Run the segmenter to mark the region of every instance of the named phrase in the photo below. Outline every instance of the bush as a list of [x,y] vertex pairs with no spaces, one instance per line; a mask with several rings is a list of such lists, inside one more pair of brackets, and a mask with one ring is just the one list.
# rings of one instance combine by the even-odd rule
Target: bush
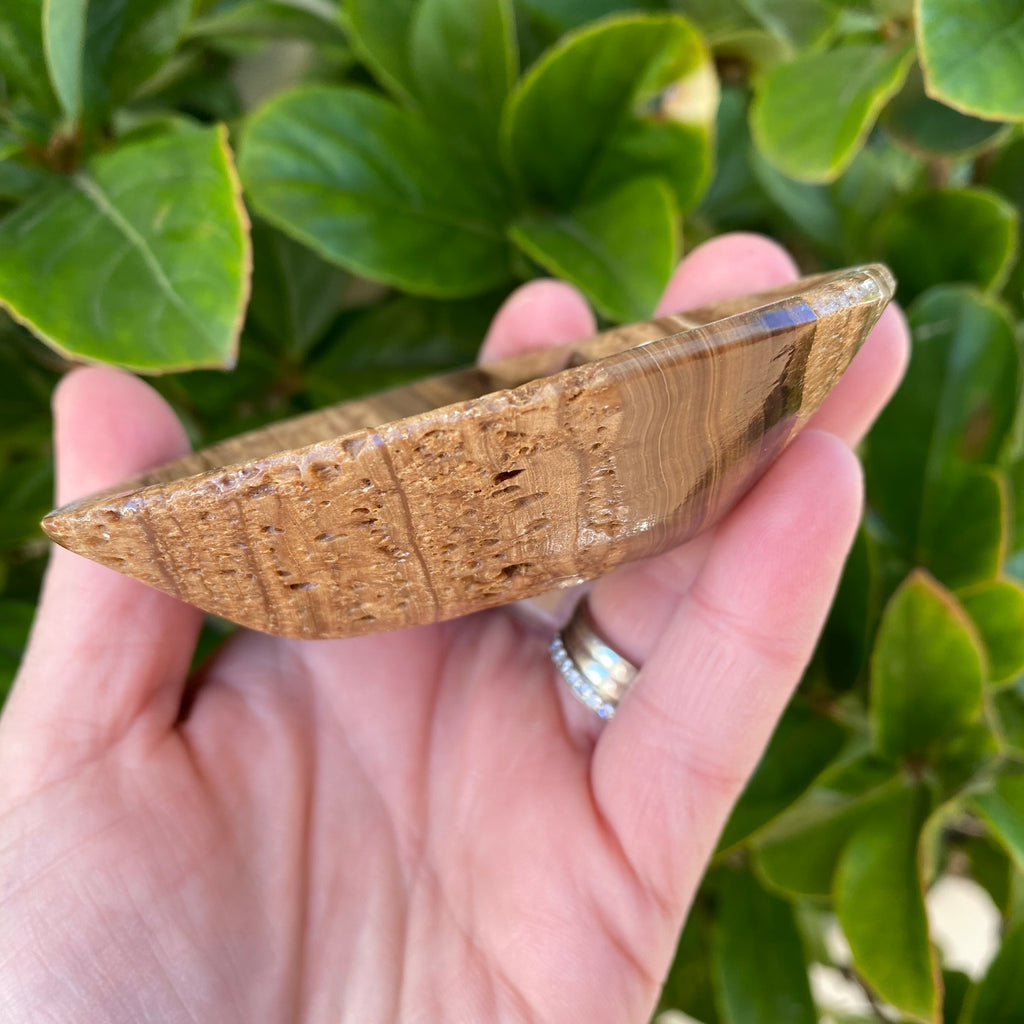
[[[865,446],[870,505],[815,660],[727,828],[685,931],[662,1001],[709,1024],[816,1021],[807,964],[836,961],[824,937],[837,918],[851,950],[840,966],[871,995],[875,1020],[994,1022],[1024,1019],[1024,785],[1024,501],[1024,420],[1019,411],[1024,264],[1017,263],[1024,169],[1024,5],[1011,0],[774,0],[346,0],[176,0],[8,1],[0,13],[0,301],[9,314],[0,325],[0,685],[12,678],[32,613],[46,549],[36,524],[51,502],[48,395],[57,376],[75,360],[111,362],[161,376],[156,382],[202,444],[307,408],[470,360],[491,314],[516,282],[545,271],[574,281],[608,321],[646,317],[678,258],[681,223],[688,244],[735,227],[764,231],[786,242],[808,271],[881,258],[895,269],[916,339],[910,373]],[[986,890],[1002,919],[1003,948],[980,981],[944,967],[930,936],[923,895],[945,873],[969,874]]]

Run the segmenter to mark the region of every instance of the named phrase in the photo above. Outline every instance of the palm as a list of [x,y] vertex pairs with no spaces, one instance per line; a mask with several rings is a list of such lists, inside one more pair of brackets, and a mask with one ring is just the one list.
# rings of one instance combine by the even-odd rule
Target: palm
[[[428,667],[417,676],[345,668],[343,643],[304,645],[244,634],[211,664],[189,718],[154,745],[129,743],[37,797],[31,817],[64,822],[43,856],[55,865],[71,855],[91,897],[112,890],[130,895],[113,913],[59,915],[77,948],[99,949],[134,968],[123,980],[124,1019],[205,1020],[209,1005],[233,1007],[220,1021],[391,1020],[403,1009],[427,1019],[545,1019],[553,997],[561,996],[587,1020],[640,1018],[649,1007],[679,920],[658,907],[631,873],[598,815],[589,782],[586,743],[573,743],[539,651],[523,656],[520,627],[501,614],[403,636],[401,649],[365,641],[359,654],[375,667],[382,656]],[[53,927],[52,907],[68,905],[67,877],[54,870],[36,894],[40,931]],[[426,955],[418,967],[404,960],[409,949]],[[78,809],[72,822],[62,812],[71,804]]]
[[[30,655],[0,728],[0,947],[15,950],[0,966],[0,1006],[11,1020],[30,1020],[43,1005],[63,1019],[126,1021],[645,1020],[653,1004],[683,916],[729,806],[753,765],[814,641],[857,510],[856,482],[834,445],[799,441],[717,535],[599,583],[593,599],[616,643],[645,663],[644,673],[622,714],[603,734],[555,683],[543,639],[501,610],[430,628],[352,641],[289,642],[243,632],[230,641],[183,695],[187,653],[197,624],[194,612],[64,553],[56,560]],[[809,533],[821,538],[778,612],[778,586],[765,579],[761,598],[728,596],[755,550]],[[888,379],[850,385],[827,427],[855,435],[897,374],[902,334],[890,323]],[[86,605],[120,600],[137,631],[137,647],[100,641]],[[90,699],[75,710],[77,688],[66,676],[91,658],[98,674]],[[779,494],[794,494],[795,513],[772,525]],[[774,283],[752,271],[736,291]],[[814,492],[830,473],[831,504]],[[85,618],[76,645],[65,624]],[[83,605],[68,591],[99,592]]]

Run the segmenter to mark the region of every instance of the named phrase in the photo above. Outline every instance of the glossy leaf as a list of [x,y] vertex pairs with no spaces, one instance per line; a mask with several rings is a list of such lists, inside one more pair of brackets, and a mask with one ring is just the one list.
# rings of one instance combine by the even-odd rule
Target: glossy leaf
[[992,765],[1001,752],[999,741],[988,722],[983,720],[976,720],[963,727],[938,745],[930,765],[939,795],[945,800],[953,800],[965,790],[974,785],[990,771]]
[[863,526],[858,532],[844,567],[843,575],[819,643],[818,657],[824,669],[830,687],[839,690],[846,690],[854,685],[867,664],[875,619],[878,614],[877,556],[867,530]]
[[1019,870],[1024,871],[1024,775],[1002,775],[991,789],[975,794],[971,799],[971,805],[985,822],[994,838],[1002,845],[1013,860]]
[[5,0],[0,9],[0,73],[40,110],[49,113],[56,113],[59,107],[49,79],[44,52],[42,26],[43,0]]
[[35,608],[33,604],[22,600],[12,599],[0,599],[0,706],[1,706],[19,668],[23,652],[34,616]]
[[243,38],[302,39],[320,43],[326,40],[338,44],[344,43],[345,38],[335,5],[329,0],[309,2],[282,0],[242,0],[234,3],[217,5],[214,9],[193,20],[188,27],[188,36],[193,39],[207,39],[214,41],[220,38],[238,39]]
[[474,149],[483,149],[493,162],[497,162],[498,132],[502,111],[518,70],[511,0],[420,0],[411,27],[411,60],[417,98],[431,122],[453,140],[467,140]]
[[193,129],[118,148],[98,157],[89,168],[71,178],[55,181],[0,222],[0,303],[54,348],[80,359],[114,363],[149,372],[233,363],[247,293],[250,262],[247,227],[223,130]]
[[794,180],[769,163],[756,148],[750,155],[750,165],[765,193],[793,225],[825,251],[833,253],[844,238],[838,210],[828,190],[825,186]]
[[51,82],[66,117],[75,121],[80,117],[82,109],[82,77],[87,17],[89,0],[62,0],[58,2],[48,1],[43,4],[42,17],[43,45]]
[[356,48],[383,84],[398,95],[410,95],[414,90],[409,47],[409,26],[420,0],[346,0],[345,7],[349,30]]
[[52,173],[15,157],[0,160],[0,201],[7,200],[18,202],[28,199],[47,184],[47,180],[55,177]]
[[1013,685],[992,695],[991,706],[995,721],[995,728],[1006,747],[1019,758],[1024,759],[1024,679],[1018,679]]
[[843,849],[862,824],[884,810],[883,805],[892,798],[893,780],[889,777],[870,784],[862,793],[840,793],[826,785],[817,786],[796,802],[754,839],[754,863],[761,878],[774,889],[791,897],[826,899],[832,894],[834,875]]
[[995,464],[1013,422],[1018,401],[1020,361],[1013,325],[1001,306],[968,289],[944,288],[931,291],[911,307],[909,319],[914,338],[910,366],[899,390],[880,417],[868,440],[868,499],[909,558],[916,561],[922,523],[936,488],[973,464]]
[[1019,215],[1024,203],[1024,137],[1018,136],[995,153],[987,170],[985,182],[1013,204],[1018,211],[1017,261],[1004,289],[1007,297],[1018,304],[1024,303],[1024,222]]
[[988,656],[989,678],[992,683],[1005,682],[1024,672],[1024,586],[1019,582],[1007,579],[999,579],[983,584],[959,595],[960,602],[971,618],[983,640]]
[[996,578],[1006,554],[1010,524],[1009,492],[1005,476],[997,469],[972,467],[959,474],[952,473],[930,490],[928,502],[922,511],[922,521],[917,552],[920,563],[951,588],[958,588]]
[[900,89],[913,56],[909,48],[846,44],[826,53],[807,53],[769,72],[761,84],[751,110],[753,136],[764,156],[782,172],[800,181],[823,182],[834,180],[851,162],[887,101]]
[[970,976],[963,971],[944,969],[942,973],[942,987],[943,991],[942,1010],[942,1024],[959,1024],[966,997],[971,988],[972,980]]
[[925,755],[937,742],[948,737],[977,717],[981,705],[984,668],[979,642],[967,616],[947,591],[927,574],[915,570],[894,594],[881,616],[871,662],[871,726],[876,748],[884,757],[901,758]]
[[324,261],[313,251],[266,225],[258,224],[253,229],[254,255],[253,294],[249,309],[250,319],[284,350],[294,356],[300,356],[308,351],[321,336],[338,311],[346,275],[337,267]]
[[47,371],[30,358],[30,352],[39,349],[34,340],[0,312],[0,459],[6,447],[25,445],[30,448],[48,450],[52,437],[52,427],[50,423],[50,397],[58,375],[52,371]]
[[709,173],[710,140],[718,99],[718,85],[710,58],[698,33],[682,18],[670,16],[634,16],[604,21],[565,38],[530,69],[513,95],[506,116],[504,130],[507,154],[513,169],[531,197],[562,212],[601,195],[643,173],[661,176],[674,191],[680,210],[685,211],[698,199]]
[[724,87],[722,92],[717,119],[716,136],[715,174],[701,200],[696,212],[699,216],[707,218],[722,230],[745,227],[763,221],[770,213],[770,203],[752,168],[752,152],[747,115],[749,97],[746,90],[735,87]]
[[1024,972],[1020,969],[1024,960],[1024,921],[1020,921],[1005,934],[1000,949],[974,993],[969,995],[962,1020],[964,1024],[1018,1024],[1024,1017]]
[[913,151],[928,155],[947,157],[969,154],[992,145],[1006,129],[1002,124],[969,116],[931,98],[926,94],[920,68],[913,66],[903,87],[885,109],[883,123],[886,130]]
[[1024,20],[1018,0],[972,0],[967,6],[959,0],[918,0],[916,21],[918,44],[929,95],[968,114],[995,120],[1024,120],[1024,92],[1021,88],[1021,56],[1024,51]]
[[713,975],[723,1021],[729,1024],[816,1024],[818,1018],[809,988],[806,960],[792,905],[763,889],[749,871],[723,871],[716,878],[716,911],[712,929],[712,953]]
[[776,0],[674,0],[673,7],[692,20],[716,48],[728,54],[738,53],[759,65],[758,56],[770,56],[771,62],[792,57],[795,51],[814,47],[833,30],[839,14],[837,5],[820,0],[787,0],[781,3]]
[[852,951],[854,966],[879,996],[912,1020],[933,1022],[938,1012],[937,966],[930,943],[918,861],[918,837],[928,809],[923,791],[907,789],[900,800],[887,805],[863,824],[844,850],[836,876],[834,895],[836,912]]
[[0,466],[0,490],[4,495],[4,500],[0,507],[0,553],[20,550],[29,542],[41,538],[40,520],[52,507],[53,483],[53,464],[49,457],[38,455],[16,461],[5,467]]
[[777,725],[771,740],[756,769],[734,809],[719,841],[719,849],[724,850],[747,838],[784,811],[804,794],[838,752],[847,734],[842,726],[799,703],[791,703]]
[[479,181],[454,174],[442,142],[419,117],[361,89],[309,85],[276,97],[252,116],[243,135],[239,169],[254,207],[263,217],[331,261],[362,276],[424,295],[454,297],[476,294],[505,282],[510,275],[509,248],[504,232],[508,197],[491,195]]
[[578,286],[602,314],[621,321],[638,320],[651,316],[677,261],[675,210],[672,193],[659,179],[641,178],[629,183],[566,214],[537,215],[520,219],[511,230],[511,238],[533,259],[554,274]]
[[931,286],[954,282],[973,283],[984,289],[998,289],[1004,280],[1015,254],[1018,223],[1017,211],[997,194],[985,189],[935,189],[906,197],[880,219],[875,238],[875,254],[889,264],[898,280],[900,297],[906,302]]
[[862,259],[871,251],[869,241],[874,233],[879,215],[891,207],[899,194],[913,189],[924,176],[925,159],[910,152],[885,133],[875,131],[843,173],[827,190],[838,217],[840,237],[832,240],[832,246],[841,245],[843,261]]
[[712,914],[702,901],[698,900],[688,913],[671,968],[666,978],[660,997],[658,1011],[671,1010],[683,1012],[705,1024],[719,1024],[720,1018],[715,1002],[710,951],[712,942],[711,935]]
[[67,117],[77,119],[83,114],[90,123],[99,123],[119,104],[131,98],[142,83],[154,73],[173,50],[190,14],[190,0],[149,0],[145,3],[126,3],[122,0],[48,0],[43,6],[43,36],[48,66],[55,89]]
[[966,858],[970,877],[982,887],[992,900],[996,908],[1004,912],[1010,902],[1013,871],[1013,865],[1004,848],[987,835],[966,836],[957,840],[955,850]]
[[315,405],[322,405],[413,379],[419,379],[459,365],[467,365],[473,362],[489,323],[503,298],[503,293],[489,293],[471,300],[441,301],[403,296],[395,296],[356,314],[342,325],[323,346],[323,354],[315,359],[307,376],[306,391]]

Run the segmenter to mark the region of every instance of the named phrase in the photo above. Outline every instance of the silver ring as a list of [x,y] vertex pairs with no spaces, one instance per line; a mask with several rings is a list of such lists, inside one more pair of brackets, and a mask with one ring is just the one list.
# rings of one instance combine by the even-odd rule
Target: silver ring
[[568,623],[552,640],[548,650],[559,673],[579,700],[604,720],[612,719],[619,703],[637,676],[639,669],[616,651],[598,635],[585,596],[577,605]]

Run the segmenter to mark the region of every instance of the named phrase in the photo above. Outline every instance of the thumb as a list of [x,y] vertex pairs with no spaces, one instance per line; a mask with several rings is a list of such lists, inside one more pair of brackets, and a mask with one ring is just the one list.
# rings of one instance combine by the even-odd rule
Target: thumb
[[[15,774],[34,787],[64,775],[86,760],[93,758],[138,725],[163,731],[176,721],[184,683],[201,621],[201,613],[153,589],[57,547],[53,552],[29,646],[0,723],[0,776],[7,784]],[[189,445],[170,407],[154,390],[130,374],[96,366],[73,371],[59,385],[54,397],[57,492],[61,504],[82,497],[180,455]]]

